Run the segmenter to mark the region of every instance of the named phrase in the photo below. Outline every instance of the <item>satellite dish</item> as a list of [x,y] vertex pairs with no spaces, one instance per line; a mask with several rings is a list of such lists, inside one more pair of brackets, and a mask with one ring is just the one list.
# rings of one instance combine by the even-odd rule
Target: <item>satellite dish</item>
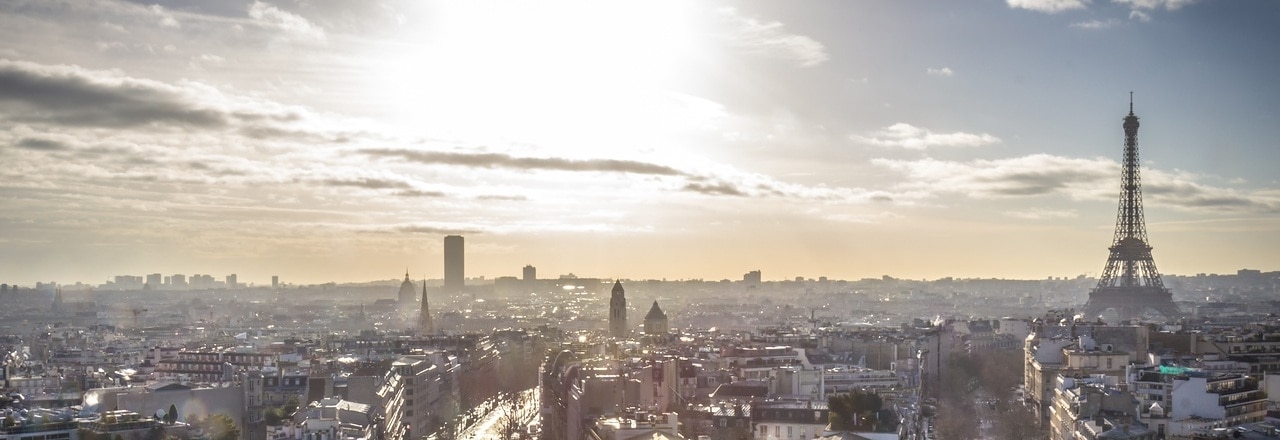
[[164,409],[157,409],[155,413],[155,417],[158,418],[163,418],[167,415],[167,411]]

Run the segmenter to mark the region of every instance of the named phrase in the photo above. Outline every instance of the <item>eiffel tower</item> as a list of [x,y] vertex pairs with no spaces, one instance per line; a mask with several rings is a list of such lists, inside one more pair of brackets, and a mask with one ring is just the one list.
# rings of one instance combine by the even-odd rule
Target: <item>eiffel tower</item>
[[1121,319],[1135,318],[1150,309],[1172,319],[1183,315],[1172,299],[1171,292],[1164,286],[1151,254],[1152,247],[1148,244],[1141,197],[1137,137],[1139,122],[1133,111],[1132,92],[1130,93],[1130,112],[1124,119],[1125,142],[1121,189],[1114,239],[1106,265],[1098,284],[1090,293],[1084,311],[1085,317],[1096,317],[1108,309],[1115,309]]

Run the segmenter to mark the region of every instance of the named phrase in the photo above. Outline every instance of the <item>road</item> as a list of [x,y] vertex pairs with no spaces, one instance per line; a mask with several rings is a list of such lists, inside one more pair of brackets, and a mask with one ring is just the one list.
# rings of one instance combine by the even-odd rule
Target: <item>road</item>
[[[473,410],[480,418],[478,422],[459,433],[457,438],[461,440],[506,440],[506,438],[500,435],[500,423],[512,406],[501,402],[495,402],[493,411],[485,411],[486,405],[482,405]],[[538,422],[540,405],[537,387],[517,392],[517,404],[515,409],[520,420],[520,426],[525,427]]]

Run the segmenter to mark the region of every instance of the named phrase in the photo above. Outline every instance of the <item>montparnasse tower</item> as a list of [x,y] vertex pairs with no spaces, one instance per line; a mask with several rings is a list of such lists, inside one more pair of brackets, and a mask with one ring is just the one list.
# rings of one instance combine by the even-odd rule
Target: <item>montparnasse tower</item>
[[625,292],[619,280],[615,282],[612,291],[610,302],[609,327],[611,335],[616,338],[625,338],[628,332],[627,321]]

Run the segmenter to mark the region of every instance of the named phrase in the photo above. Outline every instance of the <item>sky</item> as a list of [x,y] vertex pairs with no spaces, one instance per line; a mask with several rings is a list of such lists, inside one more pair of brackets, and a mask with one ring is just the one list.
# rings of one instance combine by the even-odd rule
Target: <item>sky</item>
[[1104,266],[1115,223],[1125,115],[1134,92],[1147,227],[1157,267],[1169,274],[1232,273],[1241,268],[1280,270],[1280,50],[1280,2],[1265,0],[977,0],[758,2],[567,2],[260,0],[130,2],[111,0],[0,0],[0,283],[101,283],[115,275],[236,273],[242,282],[316,283],[442,277],[444,235],[465,235],[467,277],[517,276],[528,263],[545,279],[565,275],[642,279],[740,279],[744,272],[761,269],[764,279],[895,277],[917,279],[964,277],[1035,279],[1098,274]]

